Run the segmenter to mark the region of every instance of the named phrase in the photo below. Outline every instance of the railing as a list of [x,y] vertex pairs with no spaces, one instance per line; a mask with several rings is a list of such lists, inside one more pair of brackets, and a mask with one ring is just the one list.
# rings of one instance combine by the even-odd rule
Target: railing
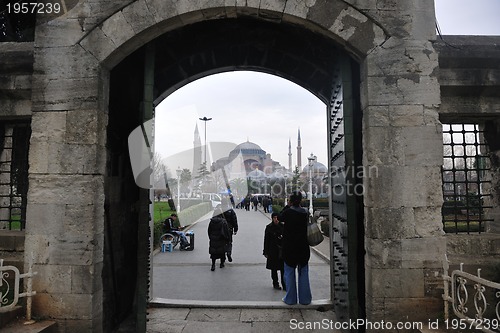
[[[18,268],[14,266],[3,266],[4,259],[0,259],[0,312],[5,312],[15,307],[18,303],[20,298],[26,297],[26,324],[32,323],[31,314],[32,297],[37,292],[32,290],[32,277],[38,273],[32,271],[33,262],[33,258],[30,258],[29,263],[28,272],[24,274],[20,274]],[[20,294],[20,279],[26,278],[26,292]],[[10,275],[10,271],[14,273],[13,279],[9,279]],[[10,282],[13,282],[14,286],[11,288]]]
[[[446,257],[443,265],[444,271],[443,277],[444,281],[444,292],[443,297],[445,309],[444,310],[445,323],[447,328],[462,329],[477,329],[486,332],[500,332],[500,283],[492,282],[481,277],[481,269],[477,269],[477,276],[463,271],[463,263],[460,264],[460,269],[452,272],[451,276],[448,275],[449,269],[449,263]],[[453,312],[459,319],[450,319],[449,308],[450,302],[452,306]],[[450,286],[451,288],[451,297],[450,294]]]

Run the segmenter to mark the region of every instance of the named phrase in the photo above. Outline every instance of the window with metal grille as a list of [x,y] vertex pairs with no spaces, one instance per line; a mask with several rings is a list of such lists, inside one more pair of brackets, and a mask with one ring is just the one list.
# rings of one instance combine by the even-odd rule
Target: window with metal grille
[[28,155],[29,141],[31,133],[30,123],[25,121],[21,122],[0,122],[0,229],[21,230],[25,229],[28,185]]
[[444,157],[442,171],[443,194],[444,200],[442,211],[443,225],[446,232],[455,233],[464,232],[468,233],[484,231],[485,222],[493,220],[486,217],[487,208],[492,208],[488,204],[491,195],[489,190],[490,182],[487,178],[487,174],[490,169],[490,160],[487,154],[487,146],[483,139],[483,132],[478,124],[443,124],[443,147]]

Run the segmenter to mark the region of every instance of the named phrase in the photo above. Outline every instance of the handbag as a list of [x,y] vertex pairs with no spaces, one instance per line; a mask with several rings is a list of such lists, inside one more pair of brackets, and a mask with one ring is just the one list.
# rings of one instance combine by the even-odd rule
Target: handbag
[[319,244],[323,241],[324,237],[317,223],[313,220],[312,216],[310,216],[307,228],[307,239],[310,246],[315,246]]

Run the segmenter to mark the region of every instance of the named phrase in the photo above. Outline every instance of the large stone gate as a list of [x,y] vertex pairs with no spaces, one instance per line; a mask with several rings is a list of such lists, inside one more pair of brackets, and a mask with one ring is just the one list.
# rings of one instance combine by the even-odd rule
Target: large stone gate
[[353,281],[349,312],[375,320],[425,320],[436,317],[442,308],[440,281],[442,261],[447,249],[441,220],[442,194],[441,184],[442,144],[441,122],[470,121],[484,126],[493,158],[491,232],[499,229],[499,152],[500,108],[498,50],[488,47],[492,40],[465,38],[455,40],[462,48],[452,49],[436,41],[433,1],[311,0],[180,0],[76,0],[64,1],[66,13],[39,16],[33,41],[0,43],[2,70],[0,121],[23,121],[30,123],[29,162],[29,185],[26,208],[25,254],[34,253],[36,271],[34,312],[57,319],[61,332],[107,332],[130,314],[136,312],[139,331],[145,327],[149,256],[148,193],[135,185],[128,156],[127,137],[133,129],[152,117],[153,106],[179,87],[205,75],[231,70],[256,70],[279,75],[301,85],[329,104],[339,58],[349,67],[358,127],[353,134],[358,140],[359,166],[378,169],[378,177],[363,178],[364,196],[358,203],[357,235],[348,234],[357,251],[358,278]]

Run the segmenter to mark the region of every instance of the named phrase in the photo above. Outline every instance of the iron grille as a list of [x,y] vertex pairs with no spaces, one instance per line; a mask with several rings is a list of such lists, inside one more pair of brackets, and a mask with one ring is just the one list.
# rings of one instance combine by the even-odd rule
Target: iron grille
[[29,122],[0,122],[0,229],[21,230],[25,229],[28,183],[28,152],[31,130]]
[[443,124],[443,147],[444,157],[442,171],[443,194],[444,200],[442,209],[443,227],[446,232],[456,233],[463,232],[471,233],[484,231],[485,222],[494,220],[487,218],[486,211],[491,207],[488,203],[491,195],[489,189],[491,181],[487,179],[491,164],[487,153],[487,146],[483,139],[483,131],[478,124]]

